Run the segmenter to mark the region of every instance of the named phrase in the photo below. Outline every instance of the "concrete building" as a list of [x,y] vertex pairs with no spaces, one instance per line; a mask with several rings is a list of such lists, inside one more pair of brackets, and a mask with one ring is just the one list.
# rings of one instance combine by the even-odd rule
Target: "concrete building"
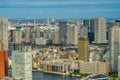
[[4,18],[0,18],[0,50],[8,50],[8,19]]
[[67,28],[67,44],[73,45],[77,45],[78,39],[78,29],[77,25],[73,24],[69,24],[69,26]]
[[59,31],[60,43],[65,44],[66,44],[67,36],[67,22],[65,21],[60,21],[59,24]]
[[12,54],[12,77],[24,78],[22,79],[26,80],[32,80],[32,52],[17,51],[16,51],[13,51]]
[[120,30],[119,26],[112,26],[114,27],[110,29],[110,35],[109,44],[110,48],[111,62],[111,68],[112,72],[117,72],[118,70],[118,57],[120,54],[120,47],[119,49],[120,45]]
[[22,41],[22,33],[21,28],[19,28],[15,30],[13,34],[13,42],[17,43],[21,43]]
[[80,73],[85,74],[103,74],[108,75],[110,70],[109,68],[109,66],[110,68],[109,63],[101,62],[80,62]]
[[36,38],[36,45],[46,45],[47,43],[47,39],[45,38],[39,37],[41,38]]
[[103,18],[98,18],[94,19],[94,43],[99,43],[97,44],[102,43],[107,43],[106,38],[106,20]]
[[88,61],[89,59],[89,42],[88,38],[79,38],[78,43],[78,59],[82,61]]
[[88,38],[88,28],[86,27],[80,27],[80,38]]
[[6,51],[0,51],[0,80],[4,77],[7,76],[8,76],[8,52]]
[[118,56],[118,77],[120,80],[120,56]]
[[3,77],[8,76],[8,19],[2,18],[0,18],[0,80],[1,80]]
[[30,43],[30,37],[31,29],[30,28],[26,28],[24,29],[25,33],[25,41],[26,43]]

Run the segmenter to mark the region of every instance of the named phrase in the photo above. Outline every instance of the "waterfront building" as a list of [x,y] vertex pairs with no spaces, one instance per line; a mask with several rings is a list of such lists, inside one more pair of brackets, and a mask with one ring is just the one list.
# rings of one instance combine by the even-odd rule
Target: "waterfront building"
[[22,79],[26,80],[32,80],[32,52],[17,51],[16,51],[13,51],[12,54],[12,77],[24,78]]
[[77,45],[78,39],[78,26],[74,24],[69,24],[69,26],[67,28],[67,44],[70,45]]
[[110,64],[109,63],[101,62],[80,62],[80,73],[85,74],[101,74],[108,75],[110,70],[110,65],[109,67]]
[[89,59],[89,42],[88,38],[79,38],[78,43],[78,59],[82,61],[88,61]]
[[120,30],[119,26],[112,26],[114,27],[110,29],[110,33],[109,44],[110,49],[111,63],[111,68],[112,72],[117,72],[118,70],[118,57],[120,54],[120,47],[119,49],[120,45]]
[[99,43],[97,44],[102,43],[107,43],[106,38],[106,20],[103,18],[98,18],[94,19],[94,43]]

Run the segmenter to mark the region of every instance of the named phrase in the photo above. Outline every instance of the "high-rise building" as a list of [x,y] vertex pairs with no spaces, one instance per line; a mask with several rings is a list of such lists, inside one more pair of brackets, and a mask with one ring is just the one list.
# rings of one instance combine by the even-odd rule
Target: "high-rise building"
[[76,45],[77,45],[78,39],[78,26],[74,24],[69,24],[69,26],[67,28],[67,44]]
[[4,77],[8,75],[8,19],[2,18],[0,20],[0,80]]
[[13,42],[17,43],[21,43],[22,41],[22,32],[21,27],[16,27],[16,29],[13,34]]
[[81,27],[80,30],[80,38],[88,38],[88,28],[86,27]]
[[32,80],[32,52],[17,51],[16,51],[13,51],[12,54],[12,77],[24,78],[22,79],[26,80]]
[[4,77],[7,76],[8,76],[8,52],[6,51],[0,51],[0,80]]
[[8,50],[8,19],[2,18],[0,20],[0,38],[1,50]]
[[120,30],[119,26],[112,26],[114,27],[110,29],[110,33],[109,44],[110,48],[111,62],[111,68],[112,72],[117,72],[118,70],[118,57],[120,54]]
[[107,43],[106,38],[106,20],[103,18],[97,18],[95,19],[94,20],[94,36],[95,34],[94,38],[94,42],[97,43]]
[[87,28],[89,33],[90,31],[90,20],[88,19],[84,19],[83,22],[83,26]]
[[89,59],[89,42],[88,38],[79,38],[78,43],[78,59],[82,61],[88,61]]
[[67,36],[67,22],[65,21],[60,21],[59,24],[59,31],[60,43],[65,44],[66,44]]
[[118,77],[120,80],[120,54],[118,57]]

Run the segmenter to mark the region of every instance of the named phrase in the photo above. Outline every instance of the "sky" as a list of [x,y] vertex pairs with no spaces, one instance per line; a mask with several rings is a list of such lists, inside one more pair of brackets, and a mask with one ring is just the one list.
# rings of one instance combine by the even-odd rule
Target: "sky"
[[104,17],[111,18],[120,17],[120,0],[0,0],[0,18],[89,18]]

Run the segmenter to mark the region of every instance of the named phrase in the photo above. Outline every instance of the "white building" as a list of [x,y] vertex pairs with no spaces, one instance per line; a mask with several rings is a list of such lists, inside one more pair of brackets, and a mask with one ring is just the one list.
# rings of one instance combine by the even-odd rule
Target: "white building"
[[36,44],[39,45],[46,45],[47,43],[47,39],[45,38],[39,37],[41,38],[36,38]]
[[78,37],[78,27],[74,24],[70,24],[67,28],[67,44],[77,45]]
[[103,18],[96,18],[94,21],[94,39],[95,43],[106,43],[107,42],[106,39],[106,20]]
[[110,33],[109,44],[110,48],[111,60],[111,68],[113,72],[116,71],[118,71],[118,57],[120,54],[120,30],[119,26],[112,26],[114,27],[110,29]]
[[26,80],[32,80],[32,52],[17,51],[16,51],[13,51],[12,54],[12,77],[24,78],[22,79]]

